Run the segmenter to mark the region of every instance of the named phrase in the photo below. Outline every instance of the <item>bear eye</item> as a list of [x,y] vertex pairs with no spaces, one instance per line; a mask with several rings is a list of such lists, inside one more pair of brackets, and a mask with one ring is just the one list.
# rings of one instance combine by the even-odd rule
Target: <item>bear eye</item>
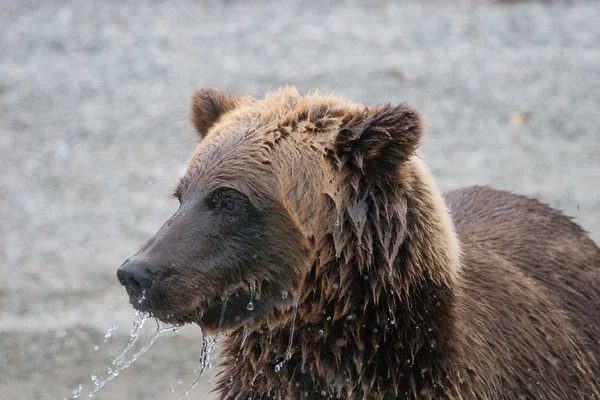
[[241,193],[233,189],[227,188],[222,188],[215,191],[211,197],[211,208],[216,209],[220,209],[225,211],[229,213],[234,213],[245,207],[248,202],[247,198]]
[[235,211],[239,209],[240,208],[239,204],[236,203],[232,201],[227,201],[225,204],[225,208],[229,211]]

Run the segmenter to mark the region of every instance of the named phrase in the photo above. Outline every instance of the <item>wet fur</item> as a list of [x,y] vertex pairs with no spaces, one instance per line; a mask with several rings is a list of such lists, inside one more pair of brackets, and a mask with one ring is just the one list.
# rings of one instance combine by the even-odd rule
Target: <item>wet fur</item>
[[[220,398],[323,398],[340,396],[347,399],[438,398],[513,398],[580,399],[598,397],[598,356],[600,297],[600,251],[580,228],[561,214],[533,200],[487,188],[476,187],[450,193],[447,198],[457,233],[427,170],[408,145],[407,153],[397,157],[402,161],[395,182],[372,180],[374,171],[348,171],[350,162],[335,148],[330,154],[335,188],[324,187],[320,200],[329,206],[320,218],[314,263],[299,288],[300,300],[291,356],[276,373],[275,366],[285,360],[290,328],[290,313],[273,327],[266,324],[251,331],[240,349],[244,328],[237,330],[225,343],[222,379],[219,384]],[[382,168],[393,168],[396,161],[386,154]]]
[[[248,270],[231,275],[238,281],[221,281],[212,269],[187,275],[192,279],[203,279],[202,298],[189,304],[206,304],[219,297],[227,284],[243,288],[256,281],[274,289],[263,297],[263,308],[239,323],[229,322],[230,335],[223,341],[223,367],[216,390],[222,399],[311,399],[318,398],[371,399],[421,398],[430,399],[599,399],[600,355],[600,251],[581,228],[557,211],[532,199],[483,187],[465,188],[441,196],[427,168],[415,153],[423,131],[419,115],[407,105],[368,107],[317,93],[303,97],[287,87],[259,101],[248,97],[233,98],[210,88],[192,95],[191,120],[203,139],[191,159],[182,184],[184,192],[199,178],[207,185],[227,182],[226,176],[247,177],[235,183],[257,203],[267,200],[273,228],[269,237],[245,243],[263,262],[248,260]],[[205,165],[226,159],[232,150],[240,164],[218,163],[220,169],[210,170]],[[286,356],[294,314],[296,318],[289,360]],[[198,321],[205,329],[215,332],[214,322]],[[291,292],[286,300],[278,295],[283,289]],[[293,296],[298,296],[298,310],[292,308]],[[267,254],[280,254],[278,264]],[[249,299],[242,294],[238,306]]]

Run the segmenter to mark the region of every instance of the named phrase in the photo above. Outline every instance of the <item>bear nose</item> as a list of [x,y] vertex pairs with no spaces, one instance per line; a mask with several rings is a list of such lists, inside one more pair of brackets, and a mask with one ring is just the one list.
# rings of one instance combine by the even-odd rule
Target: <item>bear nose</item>
[[122,285],[131,290],[131,294],[137,296],[141,296],[143,292],[151,287],[154,281],[154,275],[152,271],[152,266],[146,261],[130,259],[120,266],[117,273],[118,280]]

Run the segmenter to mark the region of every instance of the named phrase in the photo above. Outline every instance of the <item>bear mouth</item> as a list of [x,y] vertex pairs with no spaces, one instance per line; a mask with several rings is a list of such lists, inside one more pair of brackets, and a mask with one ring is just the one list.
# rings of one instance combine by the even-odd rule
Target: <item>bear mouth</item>
[[235,329],[242,325],[253,325],[263,320],[266,315],[273,314],[292,304],[292,295],[282,295],[282,291],[276,289],[271,283],[263,283],[260,287],[260,291],[249,290],[248,285],[238,285],[227,290],[225,295],[208,300],[204,300],[200,306],[187,309],[163,309],[157,305],[152,292],[148,292],[142,300],[130,296],[130,302],[136,310],[148,313],[150,317],[156,318],[164,323],[179,326],[187,324],[198,324],[206,334],[217,334]]

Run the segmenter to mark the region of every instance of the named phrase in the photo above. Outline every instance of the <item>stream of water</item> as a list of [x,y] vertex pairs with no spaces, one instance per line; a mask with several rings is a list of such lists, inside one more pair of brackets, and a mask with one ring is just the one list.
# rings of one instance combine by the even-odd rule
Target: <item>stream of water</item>
[[169,326],[165,326],[160,320],[156,320],[157,328],[154,334],[142,348],[129,359],[126,358],[129,352],[133,347],[138,339],[144,323],[148,316],[142,313],[142,315],[136,315],[133,328],[130,335],[130,339],[126,347],[119,357],[116,358],[112,363],[113,367],[107,367],[106,373],[101,377],[96,377],[92,376],[95,387],[93,391],[89,392],[89,397],[91,397],[103,387],[108,382],[116,378],[122,370],[128,368],[143,354],[147,352],[161,334],[166,331],[175,331],[179,328],[173,325]]
[[220,337],[222,324],[224,320],[227,304],[227,299],[223,299],[221,314],[216,335],[213,337],[207,336],[202,330],[203,339],[202,348],[197,370],[199,371],[197,377],[187,390],[183,394],[179,396],[177,400],[180,400],[187,396],[199,383],[205,371],[209,369],[211,365],[210,362],[212,350]]

